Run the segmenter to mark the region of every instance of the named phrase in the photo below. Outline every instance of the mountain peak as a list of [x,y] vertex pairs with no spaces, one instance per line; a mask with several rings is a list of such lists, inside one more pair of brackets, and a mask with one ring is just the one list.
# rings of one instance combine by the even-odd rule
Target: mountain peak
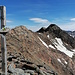
[[18,26],[13,29],[18,29],[16,30],[21,29],[19,30],[23,29],[28,30],[25,26],[21,25],[22,26]]
[[16,27],[9,32],[11,33],[13,31],[18,34],[19,33],[25,33],[29,31],[25,26],[18,26]]
[[50,24],[50,27],[56,26],[56,24]]
[[[59,75],[74,75],[75,73],[75,67],[73,67],[75,63],[73,62],[75,60],[74,56],[73,55],[73,53],[75,52],[72,52],[73,48],[75,48],[75,40],[64,31],[57,26],[58,25],[52,24],[46,28],[43,27],[39,30],[40,34],[33,32],[29,31],[25,26],[19,26],[13,29],[11,29],[11,31],[7,33],[6,38],[7,42],[7,46],[8,54],[7,52],[8,58],[7,56],[8,66],[8,72],[12,73],[13,75],[13,69],[16,70],[18,68],[19,68],[24,71],[25,75],[26,73],[31,74],[44,75],[48,74],[46,75],[52,75],[50,74],[54,75],[58,74]],[[12,62],[14,66],[15,64],[15,68],[13,68],[11,72],[11,69],[9,68],[12,64]],[[72,56],[74,57],[72,59],[72,57]],[[71,55],[69,55],[70,53]],[[68,68],[65,68],[66,67]],[[72,60],[73,59],[73,61]]]
[[48,26],[45,31],[49,31],[60,30],[60,29],[56,24],[52,24]]
[[47,28],[43,27],[36,32],[41,32],[41,33],[53,30],[61,29],[55,24],[50,24]]

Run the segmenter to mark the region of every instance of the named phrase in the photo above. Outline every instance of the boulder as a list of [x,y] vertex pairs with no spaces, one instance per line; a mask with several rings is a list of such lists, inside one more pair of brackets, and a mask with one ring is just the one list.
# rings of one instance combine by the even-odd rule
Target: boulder
[[24,75],[24,71],[23,70],[19,68],[15,68],[15,67],[14,63],[11,63],[8,68],[8,72],[13,74]]

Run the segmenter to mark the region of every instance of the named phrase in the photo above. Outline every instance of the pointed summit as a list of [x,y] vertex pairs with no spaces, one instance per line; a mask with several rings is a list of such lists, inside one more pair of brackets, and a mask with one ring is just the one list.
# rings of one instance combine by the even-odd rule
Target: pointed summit
[[51,24],[47,27],[51,27],[58,26],[56,24]]
[[47,27],[48,28],[43,27],[36,32],[44,33],[43,32],[51,31],[52,32],[54,30],[59,30],[60,29],[56,24],[52,24]]
[[56,24],[52,24],[48,26],[45,31],[47,32],[48,31],[52,32],[57,30],[61,30],[60,29]]

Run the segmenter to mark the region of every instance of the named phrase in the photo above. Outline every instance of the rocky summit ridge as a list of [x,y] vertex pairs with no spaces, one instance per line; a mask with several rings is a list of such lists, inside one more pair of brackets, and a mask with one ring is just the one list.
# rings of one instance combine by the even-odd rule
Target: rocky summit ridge
[[[30,30],[29,30],[24,26],[20,26],[10,30],[7,34],[6,36],[7,50],[7,57],[8,71],[8,75],[75,75],[75,53],[74,55],[75,49],[75,39],[68,34],[57,26],[58,25],[52,24],[50,25],[46,28],[42,27],[41,29],[36,32],[34,32]],[[1,69],[1,65],[0,64],[0,70]],[[0,59],[0,63],[1,64],[1,61],[2,62]],[[1,51],[0,53],[1,55]]]

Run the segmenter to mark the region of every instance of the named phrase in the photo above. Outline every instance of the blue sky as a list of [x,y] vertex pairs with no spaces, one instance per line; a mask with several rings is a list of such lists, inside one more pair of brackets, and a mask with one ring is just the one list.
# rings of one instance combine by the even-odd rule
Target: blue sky
[[2,5],[6,6],[7,11],[6,9],[7,17],[6,15],[7,23],[7,27],[13,28],[20,25],[24,25],[25,26],[29,29],[34,30],[32,31],[37,31],[38,29],[42,27],[46,27],[50,25],[51,23],[55,23],[56,24],[64,30],[75,30],[75,0],[0,0],[0,5]]

